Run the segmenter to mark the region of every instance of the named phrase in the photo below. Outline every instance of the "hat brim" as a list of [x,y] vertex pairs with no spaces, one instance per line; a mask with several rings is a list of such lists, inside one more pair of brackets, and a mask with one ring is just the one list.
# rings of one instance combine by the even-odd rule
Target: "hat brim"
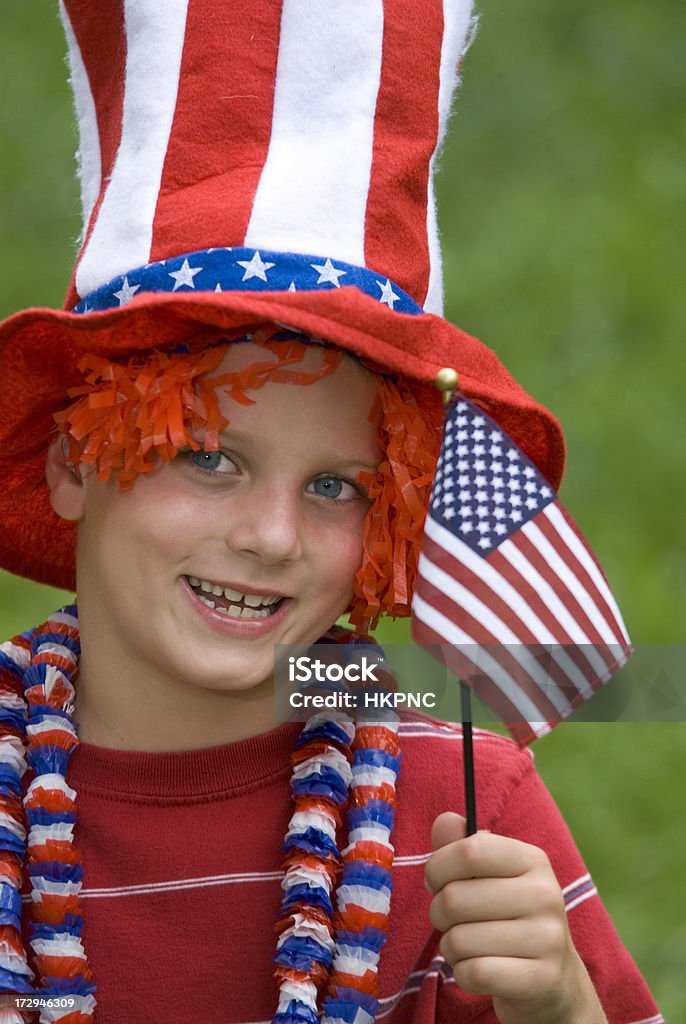
[[564,439],[557,418],[520,388],[488,346],[432,313],[413,315],[396,312],[351,286],[325,292],[215,292],[139,293],[125,307],[80,315],[61,310],[29,309],[14,315],[0,324],[0,376],[4,393],[0,416],[0,566],[12,572],[59,588],[75,589],[75,526],[58,518],[51,508],[45,476],[45,461],[50,441],[55,435],[54,413],[64,406],[68,389],[81,382],[77,365],[84,353],[120,357],[179,344],[205,327],[233,330],[272,321],[316,337],[418,381],[432,382],[440,368],[450,366],[459,372],[461,391],[484,407],[542,471],[555,489],[559,487],[564,465]]

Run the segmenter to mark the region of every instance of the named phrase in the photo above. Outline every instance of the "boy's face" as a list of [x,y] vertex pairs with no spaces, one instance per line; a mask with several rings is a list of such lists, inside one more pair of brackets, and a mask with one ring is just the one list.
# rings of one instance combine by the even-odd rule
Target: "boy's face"
[[[220,392],[220,407],[229,424],[221,438],[221,453],[181,452],[173,461],[136,480],[133,490],[121,492],[116,481],[104,483],[85,473],[79,510],[77,572],[80,614],[92,672],[96,646],[99,655],[123,659],[145,678],[147,672],[177,685],[236,691],[270,684],[274,671],[274,644],[313,642],[343,613],[352,596],[353,577],[361,562],[363,521],[369,504],[355,480],[362,470],[374,472],[381,458],[374,424],[367,419],[375,396],[375,378],[347,357],[332,374],[309,386],[270,383],[253,393],[255,405],[243,406]],[[240,369],[265,357],[264,351],[248,343],[231,346],[216,374]],[[313,345],[295,370],[313,371],[321,365],[321,350]]]

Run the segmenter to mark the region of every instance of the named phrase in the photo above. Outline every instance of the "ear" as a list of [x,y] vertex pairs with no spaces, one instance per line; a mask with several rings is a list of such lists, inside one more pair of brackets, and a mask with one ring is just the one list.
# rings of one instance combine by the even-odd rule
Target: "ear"
[[50,492],[50,499],[53,510],[64,520],[75,521],[82,519],[85,512],[85,491],[82,478],[78,468],[67,461],[68,443],[65,437],[60,434],[50,446],[46,462],[46,478]]

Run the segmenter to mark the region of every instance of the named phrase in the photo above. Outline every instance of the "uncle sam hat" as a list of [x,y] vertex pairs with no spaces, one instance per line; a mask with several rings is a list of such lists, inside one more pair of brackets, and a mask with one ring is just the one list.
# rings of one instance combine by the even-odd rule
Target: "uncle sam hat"
[[65,406],[67,393],[82,380],[78,366],[85,354],[114,358],[173,348],[208,328],[231,331],[272,321],[338,346],[390,372],[428,383],[444,365],[459,370],[461,391],[495,418],[557,488],[564,463],[564,443],[557,419],[524,392],[490,349],[443,318],[442,272],[432,177],[472,26],[472,0],[285,0],[249,5],[202,0],[65,0],[59,5],[66,34],[79,131],[79,166],[83,212],[82,240],[63,310],[28,309],[0,323],[0,374],[8,400],[0,408],[0,566],[54,586],[73,588],[75,529],[52,512],[44,472],[47,449],[56,432],[54,414]]

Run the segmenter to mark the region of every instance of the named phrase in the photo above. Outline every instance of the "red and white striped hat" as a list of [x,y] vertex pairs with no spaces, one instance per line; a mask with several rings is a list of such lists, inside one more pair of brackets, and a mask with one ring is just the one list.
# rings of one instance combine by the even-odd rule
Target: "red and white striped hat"
[[[0,465],[6,498],[0,497],[0,565],[55,584],[67,578],[41,550],[63,527],[51,513],[43,479],[44,452],[54,424],[52,416],[78,378],[77,364],[86,351],[112,357],[177,344],[206,325],[228,330],[271,320],[326,340],[415,379],[430,381],[445,364],[459,369],[462,391],[483,403],[557,486],[563,468],[563,440],[557,421],[518,386],[489,349],[442,318],[442,278],[432,176],[470,31],[473,0],[280,0],[248,5],[208,0],[63,0],[60,5],[66,33],[80,135],[79,160],[83,209],[83,240],[63,310],[31,309],[15,315],[0,325],[0,374],[17,401],[0,409]],[[36,521],[44,523],[46,541],[35,541]],[[33,533],[25,541],[28,506]],[[15,500],[20,491],[26,495],[27,508]]]
[[[281,290],[284,280],[279,261],[268,254],[292,253],[306,256],[296,288],[339,287],[352,282],[391,308],[403,307],[403,292],[429,312],[442,314],[441,264],[432,181],[433,159],[444,132],[470,25],[471,0],[440,2],[349,0],[343,3],[299,0],[246,5],[205,0],[131,0],[102,3],[66,0],[62,4],[80,132],[80,165],[85,239],[76,264],[69,301],[71,305],[136,268],[209,248],[222,249],[227,289]],[[164,290],[199,289],[201,258],[190,258],[187,274],[167,281]],[[117,302],[139,289],[131,284]]]

